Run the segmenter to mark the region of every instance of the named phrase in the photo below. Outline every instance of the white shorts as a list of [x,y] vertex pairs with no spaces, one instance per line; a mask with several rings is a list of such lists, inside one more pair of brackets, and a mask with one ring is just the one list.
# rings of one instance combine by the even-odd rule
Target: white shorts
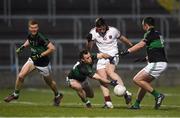
[[165,70],[167,67],[167,62],[154,62],[152,63],[148,63],[148,65],[147,66],[143,68],[143,70],[155,78],[158,78],[163,71],[165,71]]
[[105,59],[103,58],[98,60],[96,69],[98,70],[101,69],[106,68],[106,65],[109,63],[115,64],[113,65],[118,65],[119,61],[119,55],[116,55],[113,59],[112,61],[111,59],[111,62],[110,61],[109,59]]
[[35,67],[36,69],[37,67],[37,69],[41,75],[45,76],[45,77],[50,75],[51,69],[51,67],[49,63],[48,66],[43,67],[37,66],[35,66],[34,63],[31,58],[29,58],[26,63],[30,63],[34,65]]

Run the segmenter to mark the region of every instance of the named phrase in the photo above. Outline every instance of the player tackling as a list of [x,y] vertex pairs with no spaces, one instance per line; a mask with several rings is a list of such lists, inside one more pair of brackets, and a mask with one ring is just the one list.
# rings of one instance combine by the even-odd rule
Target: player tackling
[[107,54],[103,53],[92,53],[92,54],[87,50],[82,50],[79,55],[79,61],[74,65],[72,69],[68,75],[68,77],[66,79],[67,82],[70,87],[77,91],[78,96],[81,98],[82,102],[84,102],[85,103],[87,108],[91,108],[91,104],[89,100],[88,101],[88,97],[91,98],[95,97],[94,96],[93,90],[87,80],[87,77],[95,79],[103,82],[104,83],[111,84],[109,85],[115,86],[117,85],[117,81],[115,80],[110,80],[112,81],[103,78],[98,74],[97,74],[93,68],[94,61],[97,59],[103,59],[101,58],[109,59],[112,57]]
[[142,70],[137,73],[133,79],[134,83],[139,86],[139,90],[138,91],[136,100],[131,109],[140,109],[140,104],[146,93],[147,92],[151,93],[155,98],[155,104],[154,108],[157,109],[159,108],[165,96],[154,89],[150,84],[153,80],[158,78],[162,72],[164,72],[167,67],[167,60],[164,47],[164,42],[161,35],[155,28],[155,22],[153,18],[151,17],[147,17],[143,19],[142,24],[143,30],[145,31],[144,38],[138,43],[132,47],[127,50],[121,52],[121,55],[126,55],[126,54],[135,52],[143,48],[144,47],[146,47],[147,57],[148,64]]

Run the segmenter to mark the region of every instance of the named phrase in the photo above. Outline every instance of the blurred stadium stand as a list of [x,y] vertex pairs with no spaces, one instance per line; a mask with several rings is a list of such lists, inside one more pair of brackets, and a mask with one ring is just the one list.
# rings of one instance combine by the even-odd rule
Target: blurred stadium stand
[[[170,66],[168,67],[174,69],[178,72],[180,68],[180,53],[178,52],[180,41],[180,0],[0,0],[0,54],[0,67],[1,73],[0,78],[0,83],[5,82],[2,80],[2,76],[5,77],[4,74],[10,75],[7,73],[16,71],[17,65],[15,62],[15,56],[14,52],[15,46],[20,45],[24,40],[28,32],[27,27],[27,23],[29,19],[38,19],[40,26],[40,31],[47,35],[51,39],[52,39],[57,48],[56,53],[52,57],[52,66],[55,71],[55,75],[61,77],[64,75],[62,70],[70,69],[75,62],[77,58],[78,52],[83,46],[85,40],[84,37],[94,25],[94,19],[98,16],[103,16],[107,21],[109,25],[117,27],[122,33],[129,38],[135,43],[139,41],[142,38],[143,32],[141,28],[141,21],[143,17],[147,16],[151,16],[155,18],[157,22],[157,27],[161,32],[165,38]],[[126,57],[121,59],[119,66],[119,68],[129,69],[132,70],[137,68],[139,69],[144,66],[144,63],[134,63],[133,58],[143,57],[145,55],[144,51]],[[22,66],[28,57],[29,51],[27,50],[26,52],[19,56],[19,65]],[[126,76],[126,71],[125,73],[121,76]],[[120,48],[125,48],[124,46],[120,46]],[[132,72],[131,78],[134,72]]]

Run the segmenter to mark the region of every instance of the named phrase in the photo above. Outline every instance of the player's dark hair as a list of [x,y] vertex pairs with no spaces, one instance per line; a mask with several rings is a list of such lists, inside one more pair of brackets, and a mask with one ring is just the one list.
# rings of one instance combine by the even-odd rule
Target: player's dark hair
[[99,19],[98,17],[95,21],[95,27],[107,26],[107,25],[104,19],[100,17]]
[[154,18],[150,17],[147,17],[143,19],[143,23],[145,24],[145,23],[151,26],[154,26],[155,25],[155,21]]
[[30,25],[34,25],[39,23],[35,20],[32,19],[28,21],[28,26]]
[[89,53],[90,52],[86,49],[82,50],[79,54],[79,59],[81,59],[85,56],[84,55]]

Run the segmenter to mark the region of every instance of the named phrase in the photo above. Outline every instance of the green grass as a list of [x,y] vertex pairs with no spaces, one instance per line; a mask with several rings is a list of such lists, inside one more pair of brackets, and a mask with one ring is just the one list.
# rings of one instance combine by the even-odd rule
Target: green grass
[[[84,107],[84,106],[76,94],[72,89],[65,88],[63,89],[64,97],[60,107],[56,107],[52,106],[52,102],[53,96],[52,92],[48,89],[24,89],[21,91],[21,95],[19,99],[10,103],[6,103],[3,101],[4,97],[8,95],[13,90],[6,89],[0,90],[0,117],[55,117],[180,117],[180,92],[179,94],[180,87],[171,87],[167,88],[158,88],[156,89],[166,94],[166,97],[161,108],[159,110],[155,110],[153,109],[154,103],[154,98],[149,94],[146,95],[142,103],[141,109],[139,110],[133,110],[127,109],[127,106],[125,105],[123,97],[117,97],[112,94],[112,98],[115,109],[105,109],[101,108],[103,105],[103,99],[101,91],[98,89],[95,90],[95,98],[91,99],[90,99],[92,103],[93,107],[92,109],[88,109]],[[133,98],[133,102],[135,100],[137,88],[133,88],[135,89],[130,89],[134,94]]]

